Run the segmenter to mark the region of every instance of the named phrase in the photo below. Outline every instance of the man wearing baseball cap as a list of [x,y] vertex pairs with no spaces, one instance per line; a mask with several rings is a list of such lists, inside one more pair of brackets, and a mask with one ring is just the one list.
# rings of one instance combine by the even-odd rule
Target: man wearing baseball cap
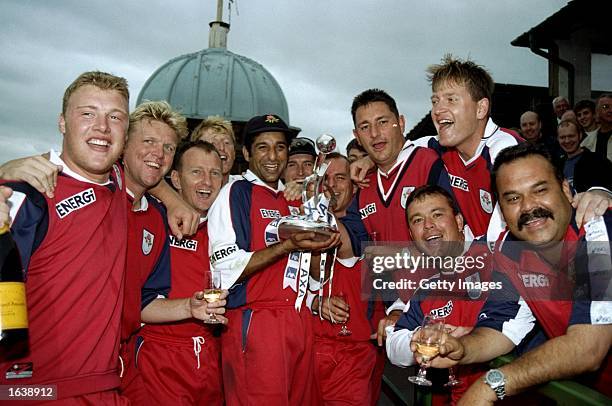
[[227,331],[222,335],[222,358],[226,404],[271,404],[280,405],[313,404],[313,333],[308,311],[299,312],[295,310],[297,282],[294,269],[287,266],[290,253],[300,251],[323,251],[338,244],[338,234],[323,242],[314,241],[314,233],[304,232],[268,247],[266,243],[266,228],[271,221],[290,214],[289,208],[282,191],[283,185],[280,179],[287,163],[290,140],[292,132],[281,118],[273,114],[253,117],[245,126],[243,154],[250,165],[243,179],[226,185],[209,211],[209,249],[212,267],[221,271],[223,288],[230,288],[227,316],[229,320]]
[[293,182],[294,181],[301,184],[305,178],[312,174],[317,155],[315,148],[314,142],[308,138],[298,137],[292,140],[289,147],[287,167],[284,172],[283,177],[285,183]]

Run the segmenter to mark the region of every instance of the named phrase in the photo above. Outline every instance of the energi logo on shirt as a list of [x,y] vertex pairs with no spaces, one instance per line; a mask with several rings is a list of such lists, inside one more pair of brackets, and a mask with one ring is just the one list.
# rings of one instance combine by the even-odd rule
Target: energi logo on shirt
[[56,204],[56,212],[60,218],[64,218],[72,212],[80,209],[86,206],[91,204],[96,201],[96,197],[93,188],[90,188],[67,198],[63,200]]

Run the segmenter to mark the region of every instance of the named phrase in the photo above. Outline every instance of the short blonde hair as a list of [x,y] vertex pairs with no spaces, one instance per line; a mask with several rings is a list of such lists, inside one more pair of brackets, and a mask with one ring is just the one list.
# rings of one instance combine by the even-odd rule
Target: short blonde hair
[[136,123],[140,122],[143,120],[150,120],[159,121],[168,125],[176,134],[179,142],[188,136],[188,132],[187,119],[175,110],[165,101],[145,101],[136,107],[136,108],[130,115],[128,137]]
[[229,135],[235,146],[235,137],[232,125],[230,121],[226,120],[220,116],[210,116],[205,119],[192,131],[190,139],[192,141],[197,141],[200,137],[202,132],[209,129]]
[[118,91],[126,100],[129,104],[129,93],[127,79],[113,75],[105,72],[97,71],[84,72],[72,82],[65,91],[63,98],[62,109],[62,114],[65,115],[69,99],[73,93],[83,86],[91,85],[97,87],[102,90],[111,90]]

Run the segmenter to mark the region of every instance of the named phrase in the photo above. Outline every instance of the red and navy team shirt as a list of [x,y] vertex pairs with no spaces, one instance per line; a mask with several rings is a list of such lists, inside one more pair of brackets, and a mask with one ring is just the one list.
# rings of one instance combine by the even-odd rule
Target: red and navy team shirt
[[[441,146],[436,136],[423,137],[414,141],[416,145],[427,147],[433,150],[440,156],[447,170],[453,192],[465,220],[474,235],[478,237],[487,234],[490,240],[495,241],[505,226],[495,200],[491,185],[490,176],[494,161],[500,151],[508,147],[519,144],[522,140],[514,131],[499,127],[489,117],[483,137],[473,157],[466,161],[460,155],[456,148],[448,148]],[[491,223],[491,232],[487,232]]]
[[0,363],[0,384],[6,385],[57,384],[57,395],[62,398],[111,389],[120,386],[117,366],[124,287],[124,274],[126,262],[127,228],[126,197],[123,174],[119,167],[114,165],[109,182],[102,184],[93,183],[72,171],[53,151],[49,160],[65,169],[58,175],[54,198],[49,198],[25,183],[6,183],[15,191],[10,199],[13,209],[11,231],[19,249],[26,274],[26,290],[28,310],[30,355],[15,361]]
[[133,210],[133,198],[128,192],[128,247],[124,305],[122,320],[122,342],[126,340],[141,327],[141,310],[156,298],[161,297],[166,297],[170,288],[170,253],[166,212],[163,206],[147,193],[141,198],[139,210]]
[[[357,257],[345,259],[337,259],[334,266],[334,273],[331,285],[331,296],[335,296],[343,292],[350,309],[349,314],[349,318],[346,324],[347,329],[351,331],[352,335],[343,337],[337,336],[342,324],[334,324],[324,319],[323,320],[317,315],[314,316],[313,327],[315,338],[323,338],[341,341],[369,341],[372,330],[368,316],[368,301],[362,298],[361,289],[362,278],[361,269],[362,271],[361,262]],[[323,297],[327,298],[329,294],[330,283],[327,281],[324,286]]]
[[247,171],[243,179],[224,186],[210,209],[208,218],[209,248],[211,266],[221,271],[223,288],[231,288],[227,306],[231,308],[247,305],[251,307],[259,305],[293,306],[297,293],[290,288],[283,289],[284,275],[288,257],[281,258],[263,270],[252,275],[247,280],[236,284],[254,252],[266,248],[265,229],[271,221],[290,214],[289,207],[282,192],[283,188],[279,181],[279,189],[274,189],[265,184],[251,171]]
[[[204,219],[200,224],[196,234],[179,240],[170,235],[171,269],[171,287],[167,299],[176,299],[189,298],[197,291],[208,289],[211,285],[211,278],[208,251],[208,238],[207,223]],[[143,327],[143,332],[152,332],[162,335],[186,338],[201,336],[208,340],[213,339],[212,328],[203,324],[201,320],[191,318],[171,323],[148,324]],[[147,280],[144,290],[158,291],[154,280]],[[143,290],[143,302],[146,294]]]
[[368,236],[375,232],[378,241],[409,241],[411,238],[405,214],[405,206],[407,198],[414,189],[420,186],[428,184],[438,185],[452,193],[447,172],[443,163],[435,152],[428,148],[416,147],[411,141],[407,141],[399,155],[397,161],[387,174],[378,169],[367,176],[370,181],[370,187],[358,191],[347,211],[347,215],[340,219],[349,233],[355,255],[361,255],[361,248],[360,243],[369,240]]
[[[563,335],[572,324],[612,324],[612,302],[604,300],[591,300],[590,293],[598,289],[598,284],[592,284],[593,277],[598,273],[593,269],[596,263],[589,248],[591,234],[583,228],[579,229],[573,220],[565,233],[561,264],[553,268],[526,244],[520,242],[508,231],[504,233],[496,245],[494,256],[494,267],[493,280],[502,283],[503,290],[487,301],[483,307],[477,327],[488,327],[500,331],[516,344],[529,348],[541,343],[541,339],[549,339]],[[603,365],[593,379],[598,390],[610,395],[612,387],[612,366],[609,355]],[[612,227],[612,216],[609,211],[603,216],[592,221],[591,225],[599,230],[598,244],[609,244]],[[608,273],[607,287],[610,282]],[[600,240],[603,235],[605,241]]]

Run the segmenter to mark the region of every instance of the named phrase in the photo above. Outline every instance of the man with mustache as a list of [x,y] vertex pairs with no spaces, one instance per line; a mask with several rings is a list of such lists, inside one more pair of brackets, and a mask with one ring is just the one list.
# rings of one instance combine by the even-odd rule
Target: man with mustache
[[[612,304],[609,291],[602,294],[596,293],[610,285],[609,252],[612,221],[609,211],[580,228],[575,223],[575,214],[570,203],[569,186],[544,150],[526,143],[502,151],[498,156],[492,171],[492,179],[508,228],[501,236],[495,247],[493,280],[502,283],[503,290],[489,299],[483,308],[474,331],[458,340],[449,336],[440,349],[440,356],[433,360],[433,367],[447,367],[455,363],[466,364],[487,361],[512,350],[518,344],[529,344],[530,339],[538,336],[547,338],[545,342],[499,370],[489,370],[484,379],[474,383],[459,404],[491,404],[497,400],[551,380],[567,378],[586,373],[585,381],[608,396],[612,395],[612,373],[609,352],[612,341]],[[607,249],[607,268],[602,272],[598,269],[589,249]]]

